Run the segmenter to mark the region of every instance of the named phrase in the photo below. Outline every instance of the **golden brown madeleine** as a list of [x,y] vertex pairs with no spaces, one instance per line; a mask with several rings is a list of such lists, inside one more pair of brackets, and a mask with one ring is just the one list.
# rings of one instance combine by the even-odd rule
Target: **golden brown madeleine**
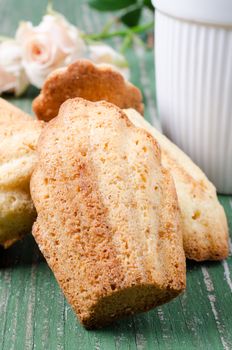
[[48,76],[38,97],[33,102],[33,109],[38,118],[45,121],[48,121],[57,116],[61,104],[66,100],[70,98],[79,97],[92,101],[97,101],[104,100],[113,103],[121,108],[133,108],[143,113],[142,95],[139,89],[124,79],[121,74],[107,65],[97,66],[87,60],[79,60],[65,68],[58,69]]
[[0,244],[7,247],[26,234],[30,232],[36,216],[36,212],[31,199],[29,187],[30,177],[37,158],[36,153],[36,147],[38,139],[42,129],[42,123],[32,119],[29,115],[0,98]]
[[169,172],[161,166],[160,150],[154,138],[144,130],[134,127],[122,110],[111,104],[103,101],[94,103],[77,98],[66,101],[62,106],[58,117],[49,122],[39,140],[38,149],[39,159],[31,180],[31,194],[38,213],[37,220],[33,227],[33,234],[38,244],[67,298],[84,326],[88,328],[100,327],[121,316],[147,310],[170,300],[178,295],[185,287],[185,259],[182,242],[182,233],[180,229],[180,214],[174,184]]
[[200,261],[205,260],[218,260],[226,258],[229,250],[228,245],[228,226],[224,210],[217,199],[216,190],[212,183],[210,182],[200,168],[194,164],[192,160],[166,137],[149,124],[141,115],[134,110],[130,109],[124,111],[135,126],[143,128],[151,134],[159,143],[161,148],[162,160],[163,166],[169,170],[173,177],[178,197],[179,204],[181,211],[183,226],[183,237],[185,253],[187,258]]

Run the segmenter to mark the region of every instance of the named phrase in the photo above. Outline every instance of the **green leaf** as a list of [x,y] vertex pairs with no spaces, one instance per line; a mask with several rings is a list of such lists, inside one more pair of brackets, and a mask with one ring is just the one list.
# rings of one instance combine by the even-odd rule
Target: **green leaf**
[[142,10],[141,8],[137,8],[137,9],[132,10],[123,15],[120,19],[124,24],[130,27],[136,26],[139,22],[141,15]]
[[120,10],[127,7],[137,3],[137,0],[89,0],[88,2],[90,6],[100,11],[115,11]]
[[143,0],[143,2],[144,6],[145,6],[154,11],[154,7],[151,0]]

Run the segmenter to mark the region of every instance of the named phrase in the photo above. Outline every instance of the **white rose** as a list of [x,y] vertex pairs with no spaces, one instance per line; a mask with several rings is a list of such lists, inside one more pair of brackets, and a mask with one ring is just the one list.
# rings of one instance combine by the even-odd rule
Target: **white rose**
[[25,22],[21,23],[16,33],[16,38],[18,42],[22,47],[23,65],[31,83],[39,88],[41,88],[48,74],[56,68],[65,66],[83,55],[85,51],[86,47],[77,28],[70,24],[62,15],[57,14],[55,15],[48,15],[44,16],[42,21],[39,25],[35,27],[29,22]]
[[22,60],[21,49],[19,45],[13,40],[3,41],[0,45],[0,95],[4,92],[13,92],[17,95],[23,93],[28,85],[28,80],[24,71],[22,64]]
[[129,75],[130,75],[128,64],[124,56],[116,51],[111,47],[107,45],[103,44],[97,44],[97,43],[89,46],[89,57],[94,63],[99,64],[108,64],[118,71],[127,79],[129,79]]

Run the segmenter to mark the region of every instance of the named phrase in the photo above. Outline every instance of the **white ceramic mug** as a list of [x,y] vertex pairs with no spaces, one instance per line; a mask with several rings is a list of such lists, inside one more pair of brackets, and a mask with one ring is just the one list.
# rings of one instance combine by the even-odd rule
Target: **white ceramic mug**
[[232,194],[232,0],[152,0],[156,9],[155,16],[155,52],[156,82],[158,109],[164,133],[189,155],[205,172],[220,193]]

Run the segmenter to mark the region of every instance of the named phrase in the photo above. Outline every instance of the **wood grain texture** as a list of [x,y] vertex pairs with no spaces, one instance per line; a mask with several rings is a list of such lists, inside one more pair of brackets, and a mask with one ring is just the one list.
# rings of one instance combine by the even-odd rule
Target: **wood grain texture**
[[[232,259],[231,255],[226,261],[214,263],[198,263],[188,262],[187,285],[187,292],[172,302],[148,313],[134,316],[116,323],[112,326],[102,330],[94,331],[86,331],[79,324],[71,308],[67,303],[54,278],[31,235],[6,251],[0,249],[0,350],[29,350],[33,349],[44,350],[73,350],[80,349],[86,350],[137,349],[141,350],[150,349],[172,350],[187,349],[232,349]],[[132,82],[142,88],[146,107],[146,118],[151,119],[155,111],[155,101],[153,56],[152,52],[144,52],[142,48],[137,47],[126,52],[132,71]],[[1,17],[0,28],[0,33],[6,35],[12,35],[19,21],[23,19],[31,19],[37,24],[46,6],[46,0],[35,1],[25,0],[0,0]],[[110,15],[96,13],[90,10],[83,1],[69,0],[70,1],[55,0],[54,4],[56,9],[64,13],[73,23],[90,32],[99,31]],[[9,99],[27,112],[31,112],[31,99],[39,93],[36,89],[32,88],[20,99]],[[232,197],[221,196],[220,200],[226,210],[231,232],[232,230]],[[111,40],[117,48],[118,40]],[[229,250],[232,254],[232,244]]]

